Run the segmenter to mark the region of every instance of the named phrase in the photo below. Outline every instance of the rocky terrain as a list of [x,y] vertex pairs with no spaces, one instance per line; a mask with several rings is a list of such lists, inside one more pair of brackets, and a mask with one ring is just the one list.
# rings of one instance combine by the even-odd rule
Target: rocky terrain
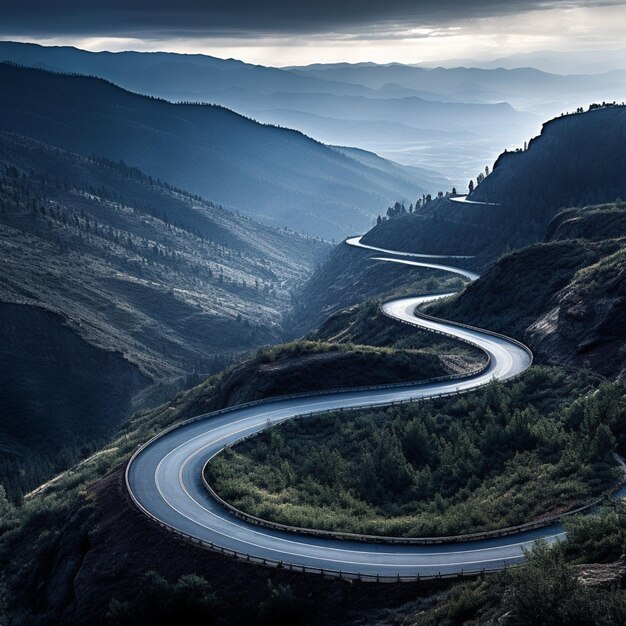
[[541,361],[576,366],[588,365],[607,375],[620,369],[626,361],[624,346],[626,326],[626,204],[619,202],[566,211],[556,216],[549,226],[545,241],[504,256],[491,267],[479,281],[448,301],[429,305],[429,311],[445,317],[511,333],[527,342]]

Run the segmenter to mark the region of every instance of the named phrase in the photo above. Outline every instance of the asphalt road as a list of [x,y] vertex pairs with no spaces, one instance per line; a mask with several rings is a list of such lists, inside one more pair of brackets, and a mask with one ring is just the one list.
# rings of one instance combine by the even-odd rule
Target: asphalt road
[[[506,380],[523,372],[531,363],[531,356],[523,347],[506,338],[444,322],[416,317],[413,313],[416,306],[440,296],[401,298],[385,304],[384,312],[391,317],[416,326],[458,337],[483,348],[490,355],[490,364],[485,371],[473,377],[426,383],[277,400],[270,403],[238,408],[175,428],[148,443],[131,460],[127,468],[127,484],[132,497],[142,510],[166,526],[218,547],[296,566],[340,571],[351,574],[410,577],[498,569],[523,560],[523,550],[540,537],[551,543],[564,536],[563,527],[556,525],[495,539],[439,545],[391,545],[338,540],[278,531],[253,525],[233,517],[209,495],[201,479],[202,469],[208,459],[236,440],[298,415],[335,409],[378,406],[400,401],[425,399],[447,393],[464,392],[486,384],[493,379]],[[455,267],[403,259],[376,258],[381,260],[442,269],[473,279],[477,275]],[[419,255],[368,247],[360,242],[360,237],[347,240],[346,245],[413,258]]]
[[498,206],[501,204],[499,203],[487,202],[471,200],[467,200],[467,196],[457,196],[448,198],[450,201],[465,204],[483,205],[492,206]]

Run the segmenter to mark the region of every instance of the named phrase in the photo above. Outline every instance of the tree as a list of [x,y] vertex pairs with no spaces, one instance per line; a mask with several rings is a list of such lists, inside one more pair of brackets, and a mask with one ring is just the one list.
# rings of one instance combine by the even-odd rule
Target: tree
[[600,424],[592,441],[591,449],[592,449],[593,456],[597,456],[604,459],[609,459],[615,447],[615,439],[609,427],[605,424]]
[[473,192],[474,188],[474,184],[473,180],[470,180],[468,185],[469,193],[471,194]]

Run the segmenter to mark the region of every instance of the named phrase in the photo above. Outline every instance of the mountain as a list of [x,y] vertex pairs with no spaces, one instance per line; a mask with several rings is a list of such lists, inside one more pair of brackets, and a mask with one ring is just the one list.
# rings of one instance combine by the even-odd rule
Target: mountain
[[626,48],[610,50],[582,50],[566,51],[545,50],[522,53],[517,53],[487,61],[480,61],[473,59],[454,60],[439,63],[446,67],[468,66],[489,69],[501,68],[510,69],[532,67],[546,72],[560,74],[600,74],[615,70],[626,70]]
[[[309,72],[252,65],[231,59],[224,60],[206,56],[168,53],[110,52],[94,53],[67,47],[49,47],[12,42],[0,42],[0,60],[56,71],[86,74],[104,78],[132,91],[175,101],[193,101],[219,104],[261,122],[297,129],[324,143],[350,145],[383,154],[389,158],[428,169],[432,166],[458,181],[468,177],[474,169],[484,167],[484,161],[492,161],[501,145],[516,145],[538,128],[538,118],[505,106],[508,94],[479,84],[471,78],[453,78],[457,93],[449,93],[446,79],[440,81],[434,90],[416,88],[395,82],[395,66],[367,66],[381,75],[373,87],[347,79],[313,75]],[[422,186],[429,192],[437,191],[426,179]],[[459,147],[460,139],[467,145],[467,150]],[[415,68],[400,66],[413,74]],[[513,76],[509,82],[515,87],[516,81]],[[527,79],[528,90],[534,81]]]
[[502,257],[478,280],[452,299],[430,305],[429,312],[443,317],[485,327],[517,336],[531,346],[538,361],[578,367],[588,366],[611,378],[626,368],[626,354],[623,348],[626,340],[626,203],[618,202],[561,211],[550,223],[544,241]]
[[[129,90],[174,101],[196,101],[220,104],[258,121],[297,129],[324,143],[353,146],[375,152],[395,161],[441,172],[452,179],[456,186],[492,162],[502,148],[518,146],[540,129],[540,121],[594,101],[622,101],[626,83],[626,70],[583,73],[584,65],[566,77],[531,67],[438,67],[433,68],[399,64],[321,64],[303,67],[274,68],[248,64],[232,59],[170,53],[104,52],[95,53],[68,47],[49,47],[13,42],[0,42],[0,60],[57,71],[87,74],[107,79]],[[429,193],[439,190],[426,177],[415,182]]]
[[291,293],[324,257],[329,246],[318,241],[266,226],[224,210],[211,202],[158,181],[122,163],[76,155],[18,135],[2,132],[0,136],[0,353],[0,410],[5,417],[0,426],[0,480],[12,497],[18,497],[99,444],[135,409],[162,401],[163,397],[205,375],[219,370],[236,354],[281,338],[283,313],[291,304]]
[[332,148],[367,167],[379,172],[382,177],[389,175],[400,179],[405,178],[408,184],[411,180],[420,179],[428,179],[429,183],[439,189],[447,189],[450,185],[450,180],[442,175],[438,176],[434,171],[428,170],[414,166],[402,165],[393,161],[381,157],[375,153],[361,149],[345,146],[331,146]]
[[599,75],[578,73],[567,75],[553,74],[528,66],[506,69],[499,66],[486,69],[479,67],[439,67],[431,68],[393,63],[385,65],[361,64],[350,65],[340,64],[319,65],[289,68],[300,75],[319,79],[365,86],[371,89],[379,89],[386,84],[391,83],[409,89],[433,93],[462,101],[492,102],[496,99],[508,102],[527,111],[531,110],[544,113],[546,104],[552,107],[558,102],[562,107],[581,106],[586,98],[621,100],[626,77],[624,72],[605,72]]
[[[505,574],[459,582],[449,588],[405,585],[346,585],[279,567],[271,570],[227,557],[180,540],[137,513],[132,504],[120,492],[125,464],[138,445],[169,426],[231,400],[241,401],[266,392],[279,373],[300,388],[303,379],[291,376],[310,357],[311,344],[265,350],[222,375],[209,379],[158,408],[137,416],[104,448],[16,508],[0,497],[0,551],[7,565],[0,570],[5,614],[17,615],[29,623],[137,623],[149,615],[151,620],[201,616],[227,623],[276,624],[276,615],[287,615],[289,623],[332,624],[361,623],[387,623],[389,614],[420,620],[426,610],[430,624],[442,617],[430,607],[443,605],[444,615],[489,614],[485,623],[502,623],[511,605],[500,599],[513,589],[518,623],[524,623],[523,607],[538,605],[536,594],[524,595],[528,581],[539,577],[557,608],[561,606],[558,594],[567,594],[572,607],[579,607],[581,598],[601,616],[616,614],[623,602],[605,613],[600,589],[577,583],[570,570],[563,570],[564,554],[578,563],[603,563],[620,558],[623,548],[624,514],[620,507],[569,522],[569,541],[558,542],[553,563],[536,570],[538,558],[550,559],[545,546],[530,555],[530,563]],[[547,241],[506,256],[455,300],[440,303],[449,313],[478,322],[482,313],[506,325],[522,316],[524,325],[550,311],[580,278],[584,279],[585,306],[604,315],[601,320],[621,321],[624,269],[611,261],[624,243],[626,207],[618,204],[560,213],[551,224]],[[437,437],[452,423],[452,434],[444,458],[454,461],[465,458],[449,451],[459,439],[456,421],[477,422],[477,440],[487,436],[497,441],[505,473],[509,471],[512,457],[523,464],[536,449],[553,463],[564,463],[564,472],[593,471],[589,462],[572,468],[572,455],[559,455],[561,431],[571,432],[571,444],[584,455],[590,421],[610,424],[622,449],[624,441],[624,387],[584,371],[534,366],[522,379],[505,388],[497,385],[462,399],[455,398],[435,404]],[[608,334],[599,335],[600,325],[590,324],[585,331],[612,342],[610,350],[596,352],[611,357],[606,371],[613,379],[625,355],[613,349],[626,327],[623,323]],[[567,402],[567,419],[551,421],[555,405],[560,408],[563,398],[557,386],[583,388],[580,397]],[[401,416],[402,407],[395,407],[367,426],[364,438]],[[367,306],[357,316],[345,316],[372,330]],[[538,620],[558,612],[543,605],[537,607]],[[334,362],[326,343],[316,357]],[[546,266],[555,262],[555,280],[546,281]],[[334,432],[353,415],[329,424],[328,432]],[[584,317],[572,309],[577,328],[584,330]],[[519,441],[512,450],[500,450],[512,436]],[[406,424],[393,421],[394,432],[407,432]],[[472,457],[482,464],[485,458],[471,446]],[[507,484],[509,496],[516,497],[519,486]],[[341,358],[336,360],[338,377],[344,382]],[[421,424],[428,408],[417,405]],[[286,361],[289,356],[297,358],[292,370]],[[546,479],[546,463],[540,466],[542,481]],[[373,326],[377,340],[388,340]],[[385,323],[404,332],[404,325]],[[583,352],[575,361],[577,365],[587,357]],[[349,445],[359,445],[359,439],[347,439]],[[607,281],[598,284],[598,270]],[[572,596],[572,586],[579,594],[578,602]],[[416,591],[424,598],[416,605]],[[591,362],[602,367],[602,358]],[[244,394],[233,399],[233,390]],[[611,434],[609,445],[617,448]]]
[[626,170],[626,106],[607,106],[554,119],[544,124],[541,135],[531,140],[526,151],[503,153],[495,163],[492,174],[485,179],[470,196],[470,200],[494,202],[505,206],[522,207],[532,206],[535,213],[547,212],[547,219],[551,218],[549,211],[561,207],[609,201],[626,194],[626,182],[622,173]]
[[587,112],[560,117],[544,124],[541,135],[530,141],[527,151],[505,152],[499,157],[492,171],[469,197],[475,204],[455,202],[447,198],[437,199],[420,207],[412,214],[401,214],[384,221],[365,235],[364,241],[369,244],[393,249],[436,254],[477,254],[485,265],[499,256],[505,248],[519,248],[542,239],[551,220],[561,208],[611,201],[626,197],[626,180],[622,174],[626,169],[626,106],[602,106]]
[[109,80],[127,89],[169,99],[200,98],[201,94],[209,95],[214,91],[223,91],[244,87],[258,93],[272,93],[280,91],[292,93],[334,93],[338,95],[363,95],[371,92],[368,88],[357,85],[324,81],[311,77],[302,76],[277,68],[249,64],[235,59],[223,59],[200,54],[185,54],[162,52],[92,52],[73,47],[57,46],[42,46],[36,44],[2,41],[0,45],[0,60],[62,73],[72,73],[96,76]]
[[147,173],[246,213],[268,223],[327,238],[340,237],[369,226],[376,208],[395,199],[413,197],[423,189],[405,175],[401,179],[372,170],[352,159],[295,131],[262,125],[221,107],[209,105],[175,104],[131,93],[97,78],[62,75],[0,63],[0,129],[25,135],[61,148],[86,155],[94,154],[138,166]]

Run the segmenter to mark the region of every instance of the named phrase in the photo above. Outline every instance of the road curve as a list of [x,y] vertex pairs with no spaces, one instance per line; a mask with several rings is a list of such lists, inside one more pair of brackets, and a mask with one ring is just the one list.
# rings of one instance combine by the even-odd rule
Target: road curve
[[467,196],[456,196],[454,197],[449,197],[448,199],[453,202],[465,204],[477,205],[494,206],[499,206],[501,203],[488,202],[472,200],[469,200]]
[[[436,396],[472,390],[494,379],[506,380],[520,374],[531,364],[532,356],[524,346],[504,337],[438,320],[416,317],[414,308],[443,295],[399,298],[383,305],[383,312],[391,318],[467,341],[485,350],[490,357],[489,365],[482,373],[466,378],[363,390],[348,390],[304,397],[277,399],[266,403],[232,408],[224,412],[212,414],[168,430],[139,449],[127,465],[126,482],[130,495],[141,510],[164,526],[216,548],[303,569],[341,572],[345,576],[354,576],[410,579],[417,576],[451,575],[470,571],[495,570],[519,562],[524,558],[522,551],[540,537],[551,543],[564,536],[563,528],[558,524],[501,538],[440,545],[387,545],[323,538],[255,526],[232,516],[207,493],[200,474],[207,460],[235,441],[261,431],[269,426],[300,415],[338,409],[381,406],[394,402],[425,399]],[[450,266],[423,262],[375,257],[379,260],[441,269],[474,279],[476,274]],[[346,241],[347,245],[408,257],[421,256],[369,247],[354,238]]]

